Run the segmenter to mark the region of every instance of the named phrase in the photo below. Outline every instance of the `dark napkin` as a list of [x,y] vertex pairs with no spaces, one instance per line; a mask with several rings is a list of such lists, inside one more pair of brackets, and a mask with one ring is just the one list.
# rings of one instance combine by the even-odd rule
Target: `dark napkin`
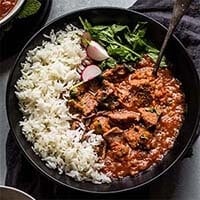
[[[186,14],[182,19],[175,31],[175,34],[181,41],[187,49],[193,61],[198,72],[199,77],[200,75],[200,1],[198,0],[193,0],[193,1],[189,9]],[[164,25],[168,27],[170,17],[171,17],[173,2],[172,0],[139,0],[129,9],[133,9],[135,10],[143,13],[155,19],[160,22]]]
[[[7,171],[6,181],[5,184],[11,186],[18,188],[28,193],[34,197],[39,200],[50,199],[95,199],[159,199],[163,198],[167,199],[174,187],[173,185],[177,177],[178,170],[172,174],[176,174],[174,181],[173,179],[174,175],[166,177],[164,181],[160,181],[157,185],[147,187],[134,193],[130,192],[126,192],[125,194],[110,195],[106,196],[102,195],[95,195],[83,193],[68,189],[56,184],[39,173],[26,159],[19,149],[14,138],[13,134],[9,131],[6,147]],[[194,0],[194,1],[186,15],[178,26],[175,33],[178,37],[183,43],[187,49],[193,60],[199,75],[200,71],[200,7],[199,0]],[[168,0],[137,0],[139,1],[130,8],[144,13],[149,16],[159,21],[163,24],[167,26],[168,25],[172,10],[172,1]],[[169,180],[168,185],[162,185],[167,183],[167,177]],[[160,195],[155,196],[155,193]],[[169,185],[172,185],[171,189]],[[158,192],[158,187],[160,188]],[[164,190],[161,188],[165,188]]]

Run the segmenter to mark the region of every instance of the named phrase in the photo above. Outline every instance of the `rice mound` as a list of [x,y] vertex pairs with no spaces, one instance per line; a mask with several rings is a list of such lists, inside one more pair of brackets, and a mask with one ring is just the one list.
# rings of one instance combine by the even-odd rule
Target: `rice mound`
[[[64,30],[56,32],[52,31],[48,37],[48,41],[43,41],[42,45],[35,48],[27,53],[26,61],[22,63],[21,76],[16,85],[16,94],[19,101],[20,108],[23,113],[23,121],[19,121],[22,128],[22,132],[28,141],[32,142],[32,147],[36,154],[38,154],[48,167],[58,170],[60,174],[64,173],[80,181],[86,180],[97,184],[110,182],[111,180],[108,176],[100,171],[105,164],[99,159],[95,149],[103,140],[102,136],[94,134],[92,130],[86,133],[84,124],[80,122],[79,128],[75,130],[71,130],[70,122],[76,116],[71,114],[66,104],[70,96],[68,91],[75,83],[79,82],[80,78],[76,70],[86,56],[86,52],[81,48],[80,39],[81,30],[71,25]],[[83,134],[87,135],[87,140],[81,141]],[[60,99],[60,95],[65,91],[65,98]]]

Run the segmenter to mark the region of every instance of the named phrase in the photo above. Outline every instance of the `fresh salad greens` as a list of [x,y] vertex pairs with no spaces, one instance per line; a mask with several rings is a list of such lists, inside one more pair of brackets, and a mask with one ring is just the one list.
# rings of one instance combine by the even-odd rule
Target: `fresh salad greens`
[[[139,22],[132,31],[128,26],[115,24],[111,25],[100,25],[92,26],[87,20],[83,20],[80,18],[82,24],[85,31],[89,32],[92,38],[104,47],[107,51],[110,57],[100,63],[100,66],[103,70],[107,67],[113,68],[117,63],[125,63],[134,62],[142,57],[143,54],[148,54],[155,62],[159,52],[146,38],[146,31],[147,29],[146,22]],[[161,66],[166,66],[165,57],[162,61]]]

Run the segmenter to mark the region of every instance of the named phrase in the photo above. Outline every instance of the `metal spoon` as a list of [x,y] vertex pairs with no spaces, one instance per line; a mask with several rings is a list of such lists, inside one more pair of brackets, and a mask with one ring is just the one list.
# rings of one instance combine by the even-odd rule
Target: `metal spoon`
[[173,8],[172,16],[170,21],[168,30],[163,43],[159,54],[153,71],[153,75],[156,76],[157,76],[157,72],[160,66],[160,63],[162,59],[164,51],[170,38],[172,34],[182,17],[184,15],[192,0],[175,0],[175,2]]

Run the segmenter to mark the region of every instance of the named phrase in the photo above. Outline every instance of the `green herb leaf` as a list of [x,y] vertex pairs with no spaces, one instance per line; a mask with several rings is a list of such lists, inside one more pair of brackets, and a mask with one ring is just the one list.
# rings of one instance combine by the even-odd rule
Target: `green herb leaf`
[[[153,52],[149,52],[147,55],[152,58],[153,61],[156,62],[158,57],[158,53]],[[164,55],[160,63],[160,67],[167,67],[166,61],[166,57],[165,59]]]
[[77,87],[78,87],[83,84],[84,84],[84,81],[80,81],[82,82],[79,82],[71,87],[69,90],[72,91],[76,92]]
[[119,63],[120,62],[135,61],[138,57],[137,57],[133,54],[131,49],[126,48],[123,46],[118,45],[114,44],[112,45],[111,43],[107,48],[108,54],[112,56],[117,59],[118,59]]
[[129,27],[125,25],[126,26],[121,25],[113,24],[111,27],[113,34],[114,34],[124,31],[124,30],[129,31]]
[[41,2],[40,2],[37,0],[27,0],[23,6],[21,11],[19,13],[17,17],[20,19],[22,19],[28,17],[37,13],[41,6]]
[[109,57],[109,58],[101,62],[102,63],[98,66],[103,70],[107,68],[114,68],[115,67],[117,63],[115,59],[111,57]]

